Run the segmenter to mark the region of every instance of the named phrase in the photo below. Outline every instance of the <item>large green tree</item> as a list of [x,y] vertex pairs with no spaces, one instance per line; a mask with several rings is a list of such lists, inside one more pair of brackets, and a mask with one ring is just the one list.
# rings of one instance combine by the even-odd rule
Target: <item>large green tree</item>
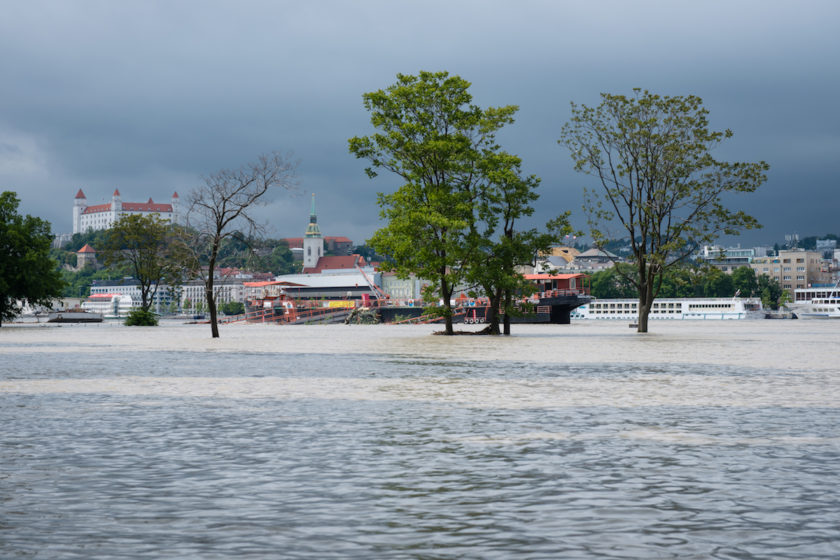
[[121,217],[107,232],[99,252],[107,266],[125,266],[139,283],[141,298],[140,308],[145,312],[149,311],[158,290],[162,284],[178,285],[189,271],[190,255],[186,249],[179,227],[153,214],[149,215],[134,214]]
[[525,280],[516,268],[525,265],[533,265],[537,254],[546,251],[563,236],[571,232],[567,212],[548,223],[547,231],[543,232],[535,228],[521,229],[517,226],[522,219],[532,215],[534,211],[533,203],[538,199],[537,187],[541,181],[535,176],[523,176],[521,172],[521,161],[519,157],[499,151],[483,158],[480,168],[484,181],[480,196],[475,204],[474,236],[479,248],[468,267],[467,276],[468,282],[481,286],[489,301],[487,334],[500,334],[500,310],[504,321],[503,333],[510,335],[510,318],[518,312],[515,303],[515,295],[533,289],[533,284]]
[[49,222],[29,215],[21,216],[18,212],[19,200],[14,192],[7,191],[0,194],[0,323],[11,320],[21,312],[20,302],[51,307],[53,299],[61,296],[63,286],[57,263],[49,257],[52,236]]
[[403,277],[413,274],[434,283],[435,298],[441,300],[446,334],[453,334],[451,301],[456,287],[463,282],[470,265],[480,250],[475,228],[476,210],[487,184],[482,168],[488,156],[498,152],[495,135],[500,128],[513,121],[516,106],[483,109],[473,104],[468,81],[444,72],[421,72],[416,76],[398,74],[396,83],[386,89],[364,94],[364,105],[371,115],[371,122],[378,131],[370,136],[350,138],[348,145],[352,154],[371,163],[366,172],[371,178],[384,169],[398,175],[404,183],[395,192],[378,196],[381,215],[388,223],[375,233],[369,243],[388,260],[386,265]]
[[758,295],[758,281],[756,275],[755,270],[748,266],[741,266],[732,271],[732,281],[735,292],[742,297],[753,297]]
[[710,243],[720,234],[737,234],[741,230],[759,226],[756,220],[742,211],[729,210],[724,204],[729,194],[753,192],[766,179],[767,163],[718,162],[710,151],[723,140],[732,136],[731,130],[714,131],[709,128],[708,113],[697,96],[661,96],[636,89],[633,96],[601,94],[601,102],[596,108],[572,103],[572,119],[563,126],[561,142],[569,148],[577,170],[594,176],[601,185],[585,191],[586,210],[592,237],[597,245],[610,238],[622,237],[609,230],[619,228],[630,239],[635,273],[629,278],[639,292],[639,313],[638,332],[647,332],[649,315],[653,301],[660,291],[664,271],[689,257],[699,244]]

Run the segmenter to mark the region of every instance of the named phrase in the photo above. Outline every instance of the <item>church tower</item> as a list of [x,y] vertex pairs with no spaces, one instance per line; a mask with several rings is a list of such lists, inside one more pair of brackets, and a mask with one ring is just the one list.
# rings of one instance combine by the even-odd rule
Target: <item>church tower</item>
[[170,222],[174,224],[180,224],[181,222],[180,202],[178,193],[175,191],[172,196],[171,199],[172,212]]
[[112,196],[111,209],[110,222],[108,227],[112,227],[120,219],[122,212],[122,206],[121,195],[118,189],[115,190]]
[[303,241],[303,269],[316,267],[319,259],[324,253],[324,241],[317,223],[317,218],[315,208],[315,195],[313,192],[312,197],[310,219]]
[[81,188],[80,187],[75,197],[73,209],[73,233],[83,233],[82,228],[82,215],[87,207],[87,202],[86,197]]

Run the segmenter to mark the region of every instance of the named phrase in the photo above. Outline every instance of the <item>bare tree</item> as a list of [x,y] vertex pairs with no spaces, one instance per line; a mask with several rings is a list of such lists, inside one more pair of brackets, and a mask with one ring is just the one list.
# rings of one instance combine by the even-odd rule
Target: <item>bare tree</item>
[[205,297],[210,318],[212,337],[218,338],[217,310],[214,291],[214,277],[219,250],[224,239],[234,235],[241,235],[252,239],[264,231],[251,212],[256,206],[263,206],[270,201],[270,192],[276,188],[289,189],[295,185],[295,174],[297,162],[278,152],[260,156],[256,161],[232,170],[223,170],[202,178],[203,184],[189,194],[188,229],[193,230],[195,246],[207,264],[206,273],[201,268],[201,274],[205,287]]

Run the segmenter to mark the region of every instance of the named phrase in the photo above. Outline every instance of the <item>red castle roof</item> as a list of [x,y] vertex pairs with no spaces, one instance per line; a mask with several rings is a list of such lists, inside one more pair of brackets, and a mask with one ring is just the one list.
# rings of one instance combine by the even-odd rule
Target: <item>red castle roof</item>
[[153,203],[150,198],[150,201],[146,203],[123,203],[122,206],[123,210],[128,211],[166,212],[172,212],[172,204]]
[[[122,203],[122,210],[130,212],[145,212],[168,213],[174,212],[171,204],[154,203],[151,201],[143,203],[134,203],[128,202]],[[91,214],[111,211],[111,204],[107,203],[87,207],[82,214]]]
[[104,212],[108,212],[111,210],[111,206],[110,202],[105,204],[95,205],[86,207],[82,214],[90,214]]
[[89,244],[85,244],[78,252],[79,253],[96,253],[96,252]]
[[[134,211],[168,213],[174,212],[172,204],[168,204],[154,203],[151,196],[148,201],[144,203],[138,203],[126,202],[122,203],[122,209],[126,211]],[[82,214],[90,214],[111,211],[111,203],[106,203],[86,207]],[[87,199],[81,187],[76,194],[75,199]],[[114,190],[113,197],[121,197],[119,189]],[[172,194],[172,199],[179,199],[177,191]]]

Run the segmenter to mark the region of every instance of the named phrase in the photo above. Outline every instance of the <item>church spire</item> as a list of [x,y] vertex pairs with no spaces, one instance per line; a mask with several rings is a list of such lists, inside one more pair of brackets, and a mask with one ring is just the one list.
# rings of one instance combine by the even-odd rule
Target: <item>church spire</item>
[[319,228],[317,224],[317,219],[315,207],[315,193],[312,194],[311,204],[310,221],[305,234],[306,237],[321,237],[321,233]]

